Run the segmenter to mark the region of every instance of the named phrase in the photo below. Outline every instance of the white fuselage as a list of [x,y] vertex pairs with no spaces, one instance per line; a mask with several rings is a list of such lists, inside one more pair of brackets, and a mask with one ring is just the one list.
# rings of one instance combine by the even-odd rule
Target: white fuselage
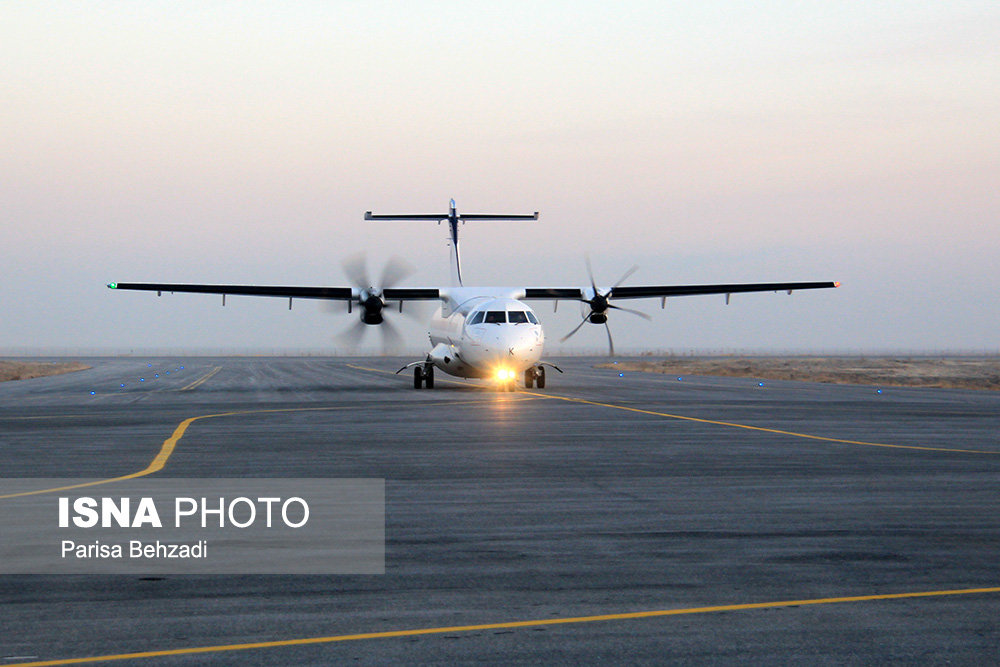
[[511,296],[503,290],[459,287],[448,289],[447,301],[432,316],[429,335],[432,346],[428,359],[440,370],[457,377],[489,378],[518,377],[541,360],[544,341],[543,329],[533,310],[523,302]]

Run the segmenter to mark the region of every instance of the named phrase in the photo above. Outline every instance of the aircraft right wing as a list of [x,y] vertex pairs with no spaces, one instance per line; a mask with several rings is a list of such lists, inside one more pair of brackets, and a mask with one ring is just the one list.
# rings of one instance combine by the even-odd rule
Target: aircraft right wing
[[[110,289],[154,291],[160,294],[167,292],[193,293],[247,296],[256,296],[337,300],[349,300],[358,298],[361,290],[349,287],[279,286],[202,284],[150,283],[122,283],[107,284]],[[392,301],[413,300],[436,300],[440,298],[440,290],[436,288],[385,288],[381,293],[383,299]]]

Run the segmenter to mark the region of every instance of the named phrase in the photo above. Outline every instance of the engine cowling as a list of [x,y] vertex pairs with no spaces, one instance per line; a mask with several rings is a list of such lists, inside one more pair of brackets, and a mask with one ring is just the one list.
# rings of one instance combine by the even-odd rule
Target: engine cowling
[[384,320],[382,312],[385,305],[381,298],[377,295],[369,294],[358,299],[361,307],[360,317],[362,322],[367,325],[376,325],[381,324]]

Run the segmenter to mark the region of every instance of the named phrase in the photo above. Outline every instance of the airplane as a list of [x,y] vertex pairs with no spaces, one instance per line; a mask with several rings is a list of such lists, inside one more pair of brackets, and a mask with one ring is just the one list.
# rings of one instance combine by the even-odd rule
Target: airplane
[[661,307],[669,297],[697,295],[724,294],[728,305],[731,294],[772,291],[777,292],[840,287],[838,282],[790,282],[733,284],[625,286],[621,285],[638,267],[633,267],[611,286],[597,287],[588,259],[589,285],[570,287],[472,287],[463,285],[459,249],[459,222],[492,220],[538,220],[538,213],[517,215],[491,214],[459,214],[452,198],[447,214],[418,214],[374,215],[371,211],[365,212],[365,221],[412,220],[446,222],[448,226],[453,286],[441,287],[393,287],[387,270],[379,287],[370,284],[363,271],[354,271],[355,286],[327,287],[109,282],[110,289],[213,294],[232,295],[283,297],[291,300],[304,298],[347,302],[348,313],[357,307],[362,325],[375,326],[384,325],[384,309],[396,303],[401,313],[404,301],[436,301],[440,304],[431,318],[428,332],[431,348],[425,357],[398,369],[397,374],[412,368],[414,389],[433,389],[435,369],[460,378],[495,379],[501,391],[514,391],[519,378],[526,389],[546,387],[546,366],[562,372],[557,366],[542,360],[545,336],[541,322],[527,302],[571,300],[583,304],[583,320],[561,340],[565,341],[588,323],[606,326],[610,354],[614,356],[614,346],[608,322],[609,310],[619,310],[650,319],[647,314],[611,303],[627,299],[661,298]]

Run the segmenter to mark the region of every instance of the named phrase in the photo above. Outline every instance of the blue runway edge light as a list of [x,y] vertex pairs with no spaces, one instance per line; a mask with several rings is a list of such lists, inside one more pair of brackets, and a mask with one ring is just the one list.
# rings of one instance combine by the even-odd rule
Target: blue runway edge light
[[623,373],[620,372],[618,375],[619,377],[623,377]]

